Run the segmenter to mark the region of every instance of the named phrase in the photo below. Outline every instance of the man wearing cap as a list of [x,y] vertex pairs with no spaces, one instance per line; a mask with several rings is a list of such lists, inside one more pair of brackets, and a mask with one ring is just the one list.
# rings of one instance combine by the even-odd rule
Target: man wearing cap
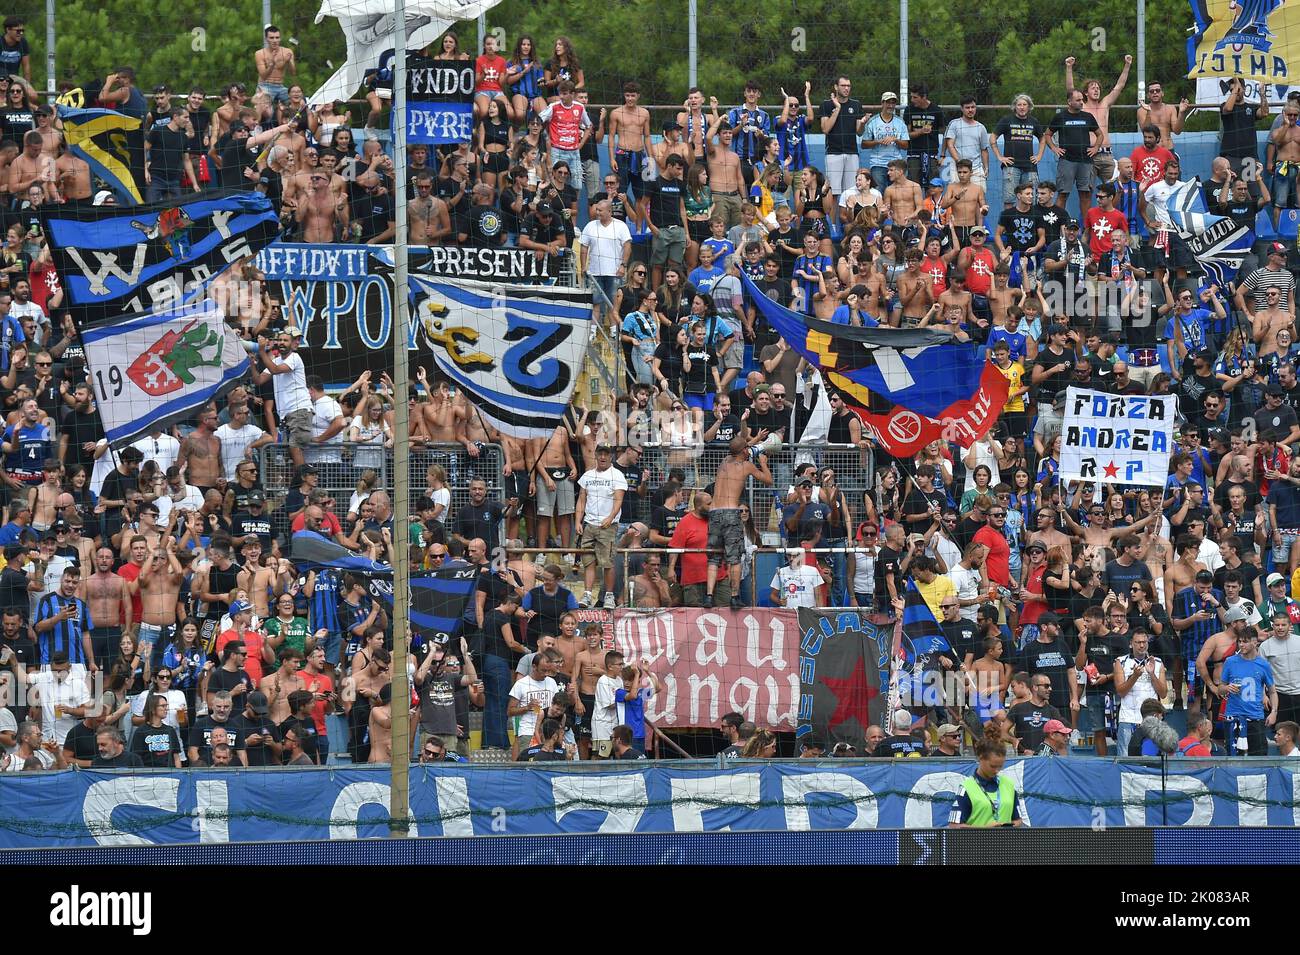
[[806,553],[804,549],[796,547],[786,549],[786,565],[778,568],[770,583],[769,599],[772,605],[794,610],[800,607],[815,608],[818,604],[817,592],[823,585],[831,583],[831,573],[829,569],[820,570],[806,563]]
[[1005,745],[982,739],[976,746],[975,753],[978,763],[975,773],[963,781],[961,790],[954,801],[948,824],[949,828],[981,828],[997,826],[1022,826],[1014,782],[1008,777],[1000,774],[1006,760]]
[[866,150],[865,164],[870,170],[872,180],[877,189],[884,190],[888,184],[887,168],[890,163],[896,161],[906,162],[907,152],[906,148],[909,138],[908,128],[902,117],[897,115],[898,95],[892,92],[884,92],[881,97],[880,111],[869,119],[865,127],[861,147]]
[[1218,631],[1226,613],[1223,594],[1213,586],[1213,574],[1206,569],[1196,572],[1192,586],[1176,592],[1170,613],[1171,623],[1182,639],[1181,659],[1187,663],[1187,695],[1189,715],[1200,709],[1196,691],[1197,675],[1195,663],[1205,642]]
[[247,699],[241,715],[244,726],[244,740],[249,767],[259,767],[281,765],[282,737],[278,728],[269,718],[270,706],[267,696],[258,689],[247,694]]
[[1080,222],[1072,217],[1064,225],[1060,239],[1049,244],[1044,253],[1044,264],[1046,279],[1043,290],[1053,311],[1073,317],[1086,313],[1088,306],[1085,283],[1086,269],[1091,260],[1088,250],[1080,236]]
[[[1267,291],[1271,288],[1278,288],[1281,297],[1278,305],[1287,311],[1293,324],[1295,320],[1296,281],[1292,273],[1286,268],[1287,250],[1283,243],[1274,241],[1268,245],[1266,265],[1250,273],[1243,282],[1238,284],[1234,297],[1234,303],[1238,311],[1254,316],[1255,312],[1268,306]],[[1251,300],[1247,304],[1247,294]]]
[[542,202],[522,221],[518,244],[519,248],[533,251],[539,262],[545,260],[552,271],[556,268],[556,259],[568,250],[572,237],[568,220],[557,212],[549,202]]
[[962,729],[951,723],[943,723],[937,728],[938,740],[936,748],[928,754],[932,757],[956,758],[962,756]]
[[1061,720],[1051,719],[1043,728],[1043,742],[1034,755],[1039,756],[1046,756],[1067,757],[1071,755],[1070,743],[1070,729]]

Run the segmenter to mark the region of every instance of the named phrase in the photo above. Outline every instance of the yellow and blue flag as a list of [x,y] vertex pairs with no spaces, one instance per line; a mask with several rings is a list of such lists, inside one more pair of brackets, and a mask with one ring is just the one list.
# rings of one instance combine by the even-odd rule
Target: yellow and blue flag
[[94,175],[103,181],[122,205],[136,205],[143,202],[142,169],[137,170],[129,140],[132,134],[140,134],[142,120],[111,109],[99,108],[77,108],[59,104],[57,109],[65,141],[70,151],[89,165]]

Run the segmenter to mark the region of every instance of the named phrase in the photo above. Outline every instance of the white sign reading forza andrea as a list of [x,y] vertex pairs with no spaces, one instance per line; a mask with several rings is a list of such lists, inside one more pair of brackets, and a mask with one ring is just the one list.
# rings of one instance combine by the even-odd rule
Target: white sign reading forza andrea
[[1061,435],[1060,477],[1064,481],[1081,481],[1163,487],[1166,481],[1173,438],[1176,399],[1171,396],[1124,396],[1072,388],[1068,389]]

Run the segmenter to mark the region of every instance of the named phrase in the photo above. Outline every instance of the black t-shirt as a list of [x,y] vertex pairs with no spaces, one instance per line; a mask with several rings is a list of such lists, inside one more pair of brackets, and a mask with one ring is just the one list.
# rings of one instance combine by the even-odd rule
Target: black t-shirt
[[[190,140],[189,149],[193,156],[202,155],[206,150],[204,144],[211,122],[211,113],[205,106],[198,109],[189,111],[189,116],[194,132],[194,137]],[[196,163],[196,174],[198,169]]]
[[653,507],[650,525],[653,530],[666,537],[671,538],[679,522],[686,512],[684,508],[669,509],[661,504]]
[[1060,240],[1061,230],[1068,218],[1062,209],[1054,204],[1045,205],[1037,204],[1034,209],[1039,214],[1040,223],[1044,229],[1046,240],[1049,247]]
[[680,178],[670,180],[661,177],[642,184],[643,194],[648,197],[649,220],[658,228],[682,225],[682,202],[686,193],[686,183]]
[[0,130],[5,138],[13,141],[22,149],[24,135],[35,128],[35,120],[33,112],[28,109],[6,109],[0,112]]
[[471,207],[468,216],[467,243],[476,247],[499,247],[503,245],[507,232],[505,219],[500,209],[493,205],[483,206],[476,205]]
[[245,169],[252,166],[254,157],[246,147],[247,140],[237,141],[228,133],[221,137],[216,146],[216,150],[220,163],[218,174],[219,183],[223,188],[240,187],[248,182],[244,174]]
[[[927,513],[934,507],[943,508],[947,503],[946,495],[940,490],[923,491],[917,486],[910,490],[904,502],[903,511],[905,516],[910,516]],[[925,522],[918,521],[911,525],[919,532],[924,532]]]
[[926,749],[924,744],[921,740],[909,735],[896,735],[887,737],[878,744],[871,755],[878,758],[888,758],[921,757],[926,755]]
[[1031,114],[1022,119],[1014,114],[1008,114],[999,121],[994,131],[993,139],[1002,140],[1001,151],[1003,155],[1013,160],[1013,167],[1022,170],[1031,170],[1033,166],[1035,139],[1043,137],[1043,125]]
[[111,769],[142,768],[144,764],[138,754],[124,749],[119,755],[110,759],[106,759],[98,755],[93,758],[91,769]]
[[[770,282],[765,278],[755,284],[762,294],[771,300],[785,307],[789,307],[791,298],[789,282],[789,276],[784,279],[779,278]],[[791,259],[791,269],[793,263],[793,259]]]
[[394,220],[395,214],[392,196],[386,191],[378,193],[368,191],[352,207],[353,221],[361,223],[361,233],[358,238],[361,243],[369,242],[387,230]]
[[0,573],[0,610],[15,610],[21,613],[26,620],[31,616],[28,587],[29,577],[20,567],[11,562]]
[[643,505],[646,498],[636,492],[641,488],[644,467],[640,464],[634,465],[628,465],[613,461],[614,465],[624,476],[627,486],[619,519],[624,523],[629,523],[642,520]]
[[481,505],[466,504],[458,511],[455,531],[468,540],[480,538],[487,543],[489,556],[498,544],[499,525],[503,515],[502,505],[495,500],[485,499]]
[[875,566],[875,593],[883,598],[888,596],[889,592],[886,582],[887,577],[892,576],[895,582],[895,591],[901,595],[903,588],[903,582],[900,568],[900,564],[903,554],[886,546],[881,548],[877,556]]
[[[242,683],[248,687],[247,693],[253,689],[253,682],[251,676],[243,669],[238,669],[232,672],[219,665],[213,669],[210,674],[207,689],[209,693],[215,693],[223,690],[228,692]],[[237,706],[241,700],[237,695],[234,699]],[[219,605],[223,610],[225,605]]]
[[[861,101],[851,98],[841,104],[839,113],[830,131],[825,134],[825,154],[830,155],[856,155],[858,146],[857,129],[857,122],[864,115]],[[835,111],[835,102],[828,98],[821,104],[819,116],[828,119]]]
[[[1112,675],[1115,659],[1129,652],[1130,635],[1109,632],[1100,636],[1089,635],[1085,651],[1086,661],[1096,667],[1100,675]],[[1114,684],[1109,682],[1098,688],[1089,688],[1088,693],[1102,692],[1114,693]]]
[[[626,223],[628,216],[628,206],[621,193],[610,194],[603,190],[593,195],[589,205],[593,206],[602,201],[609,201],[610,203],[612,217]],[[589,143],[594,150],[595,144]]]
[[1024,252],[1038,243],[1038,229],[1043,226],[1036,209],[1023,212],[1013,206],[1003,210],[999,217],[999,224],[1002,228],[1002,241],[1005,246],[1013,251]]
[[1063,710],[1068,708],[1070,698],[1069,693],[1068,672],[1074,665],[1073,657],[1065,640],[1059,637],[1050,644],[1035,640],[1026,645],[1020,656],[1020,667],[1032,675],[1046,675],[1052,680],[1052,687],[1049,701],[1053,706]]
[[1050,704],[1040,706],[1031,701],[1026,701],[1012,706],[1008,711],[1008,716],[1014,723],[1020,749],[1036,753],[1044,739],[1044,727],[1051,719],[1061,720],[1060,710]]
[[1224,113],[1221,109],[1219,113],[1222,125],[1222,135],[1219,156],[1241,159],[1257,157],[1256,115],[1256,107],[1241,101],[1231,112]]
[[683,370],[683,393],[701,395],[716,392],[716,384],[711,370],[719,365],[718,353],[706,343],[698,347],[692,343],[687,347],[686,356],[691,361],[691,367]]
[[96,738],[97,728],[87,727],[83,721],[78,721],[69,732],[65,738],[63,748],[72,753],[72,758],[79,760],[95,760],[98,756]]
[[528,762],[563,761],[567,758],[563,752],[564,751],[546,750],[540,746],[530,747],[523,752],[519,757],[519,761]]
[[[795,502],[784,506],[782,516],[782,526],[789,541],[801,541],[818,540],[825,531],[830,510],[826,504],[815,502],[804,504],[796,500]],[[798,522],[794,531],[790,531],[788,522],[794,519],[798,514]]]
[[69,437],[65,465],[80,464],[91,470],[94,462],[93,453],[84,450],[82,445],[96,443],[104,437],[103,430],[98,413],[92,406],[91,410],[83,412],[71,408],[64,416],[60,433]]
[[226,722],[216,721],[211,714],[197,718],[188,735],[187,746],[197,748],[199,758],[207,764],[211,765],[211,737],[214,729],[223,728],[227,731],[229,744],[233,750],[245,749],[245,739],[248,734],[241,717],[233,713]]
[[961,617],[958,621],[941,621],[940,625],[955,655],[958,662],[964,661],[965,657],[968,653],[973,654],[973,659],[980,659],[983,655],[983,641],[976,623]]
[[544,245],[548,245],[558,240],[564,239],[568,233],[564,218],[557,214],[552,214],[547,222],[540,217],[533,213],[523,221],[522,233],[534,242]]
[[22,59],[30,55],[30,48],[25,36],[19,38],[18,43],[12,46],[0,37],[0,75],[9,76],[20,74]]
[[[722,419],[714,436],[708,443],[712,445],[727,446],[734,437],[740,433],[741,424],[739,418],[734,414],[728,414]],[[716,415],[706,428],[711,427],[717,420]]]
[[[948,121],[946,114],[937,104],[932,103],[926,107],[906,106],[902,112],[902,117],[911,135],[908,145],[909,156],[938,155],[940,147],[940,139]],[[931,133],[916,135],[913,131],[927,126],[931,127]]]
[[654,357],[660,360],[660,372],[667,381],[667,388],[679,397],[682,393],[681,382],[683,365],[681,349],[673,342],[661,341],[654,353]]
[[1072,114],[1067,108],[1058,111],[1047,127],[1054,135],[1056,144],[1064,150],[1063,160],[1079,163],[1089,162],[1088,150],[1091,145],[1091,133],[1099,130],[1096,118],[1091,114],[1083,110]]
[[[505,232],[516,235],[520,234],[521,218],[514,210],[513,205],[522,196],[511,188],[507,188],[502,191],[500,198],[500,208]],[[527,215],[527,204],[531,197],[528,193],[524,193],[522,197],[524,201],[522,208]]]
[[1031,385],[1035,390],[1035,400],[1041,403],[1052,403],[1057,392],[1067,389],[1072,380],[1072,370],[1075,363],[1073,354],[1067,350],[1058,354],[1049,349],[1044,349],[1038,353],[1034,365],[1046,371],[1059,364],[1066,364],[1065,368],[1048,375],[1036,386]]
[[131,752],[139,757],[146,768],[175,768],[175,755],[182,752],[180,740],[176,730],[169,725],[165,724],[157,728],[147,725],[136,727],[131,740]]
[[[276,742],[282,742],[282,737],[279,728],[266,717],[259,717],[249,718],[246,714],[241,717],[243,724],[245,741],[249,735],[256,734],[267,736]],[[278,765],[278,761],[274,757],[272,750],[266,744],[250,745],[246,743],[245,747],[249,766],[265,766]]]
[[786,301],[782,304],[787,304],[790,296],[789,283],[793,276],[795,262],[803,252],[792,253],[780,243],[796,248],[802,249],[802,235],[792,222],[791,228],[784,232],[779,229],[770,230],[768,234],[768,241],[772,248],[774,254],[780,263],[779,276],[786,286],[785,295]]
[[169,182],[179,182],[183,171],[183,159],[189,152],[190,139],[185,131],[162,127],[150,131],[147,139],[149,146],[149,167],[152,178],[165,180]]
[[513,627],[513,622],[511,618],[494,607],[485,610],[483,624],[481,630],[483,646],[482,652],[484,656],[495,656],[510,661],[513,656],[513,652],[506,643],[502,635],[502,627],[509,623],[512,627],[511,634],[518,640],[518,633]]

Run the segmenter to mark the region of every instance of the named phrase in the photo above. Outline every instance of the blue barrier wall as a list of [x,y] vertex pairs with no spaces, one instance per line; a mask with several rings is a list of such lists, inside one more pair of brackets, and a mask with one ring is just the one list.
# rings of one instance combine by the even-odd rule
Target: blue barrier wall
[[[840,761],[751,764],[725,768],[663,764],[571,770],[481,766],[414,767],[411,772],[412,834],[422,836],[529,835],[608,833],[926,829],[947,824],[952,797],[973,762],[930,759],[851,763]],[[387,836],[388,774],[382,767],[350,770],[263,770],[120,774],[85,771],[3,776],[0,783],[0,849],[349,839]],[[1213,764],[1192,760],[1171,761],[1167,820],[1161,804],[1160,768],[1100,759],[1073,759],[1023,759],[1009,762],[1006,771],[1022,794],[1022,816],[1034,827],[1250,826],[1296,827],[1297,768],[1258,760]]]

